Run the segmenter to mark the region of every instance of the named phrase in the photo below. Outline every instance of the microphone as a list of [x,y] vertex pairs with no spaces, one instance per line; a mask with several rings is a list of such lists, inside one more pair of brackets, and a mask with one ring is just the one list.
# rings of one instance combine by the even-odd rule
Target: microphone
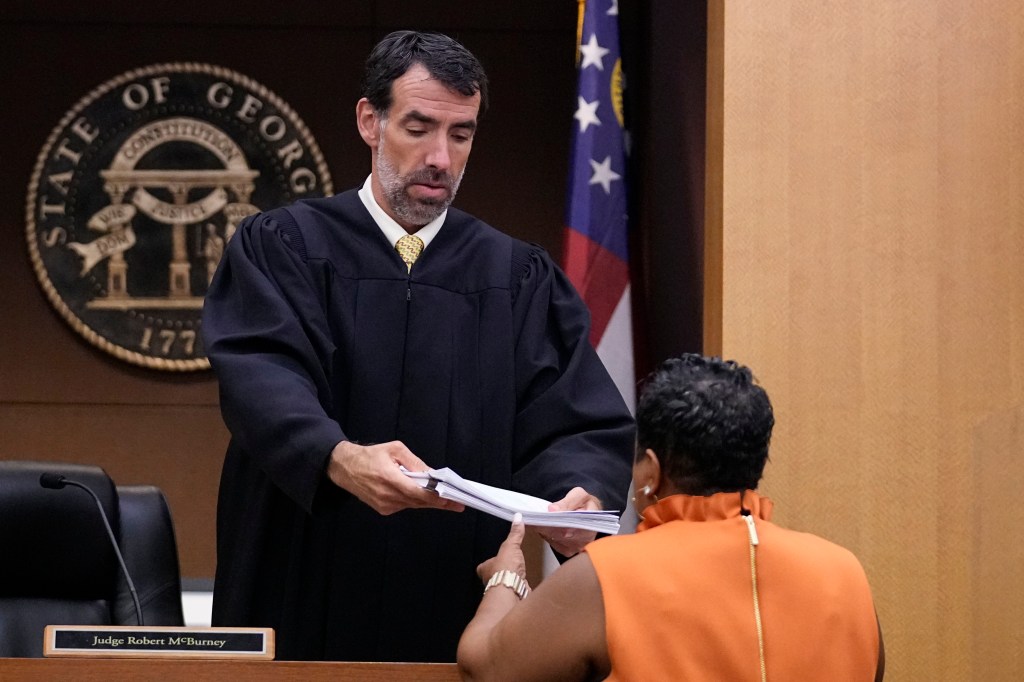
[[52,489],[62,489],[68,486],[77,487],[87,492],[96,503],[102,520],[122,571],[126,579],[132,597],[139,627],[144,626],[142,610],[134,584],[126,566],[123,557],[100,500],[93,490],[86,485],[52,472],[47,472],[40,475],[39,483],[43,488]]

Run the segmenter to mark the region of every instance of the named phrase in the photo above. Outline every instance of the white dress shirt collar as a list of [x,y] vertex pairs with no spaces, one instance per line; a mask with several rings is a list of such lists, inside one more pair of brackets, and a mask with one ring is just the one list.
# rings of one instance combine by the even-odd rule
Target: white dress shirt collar
[[[371,182],[372,175],[367,178],[362,187],[358,192],[359,197],[369,213],[390,243],[394,247],[398,240],[407,234],[406,230],[385,212],[376,201],[372,191]],[[420,228],[414,234],[424,242],[424,249],[429,246],[432,239],[436,236],[445,220],[447,213],[447,208],[440,216]]]

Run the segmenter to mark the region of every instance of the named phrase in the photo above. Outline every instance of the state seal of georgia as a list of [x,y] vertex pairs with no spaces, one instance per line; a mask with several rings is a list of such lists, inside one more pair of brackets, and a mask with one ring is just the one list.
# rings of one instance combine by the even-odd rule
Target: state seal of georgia
[[250,78],[225,68],[200,63],[171,63],[145,67],[124,73],[97,87],[69,110],[52,132],[39,155],[29,186],[27,202],[27,239],[32,266],[49,301],[70,326],[92,344],[126,362],[160,370],[187,371],[209,368],[200,333],[203,298],[228,241],[241,221],[250,214],[305,198],[331,195],[331,179],[321,151],[304,123],[282,99]]

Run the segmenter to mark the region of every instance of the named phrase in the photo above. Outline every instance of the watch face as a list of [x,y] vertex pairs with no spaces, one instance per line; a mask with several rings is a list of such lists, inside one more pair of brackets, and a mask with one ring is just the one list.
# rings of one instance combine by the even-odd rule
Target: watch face
[[161,370],[195,370],[209,367],[200,333],[202,304],[211,278],[236,227],[246,216],[299,199],[331,194],[331,180],[319,148],[304,124],[287,104],[263,86],[238,73],[210,64],[181,63],[155,65],[124,73],[97,87],[68,111],[42,147],[29,187],[26,222],[29,253],[39,282],[54,308],[77,333],[94,345],[126,362]]

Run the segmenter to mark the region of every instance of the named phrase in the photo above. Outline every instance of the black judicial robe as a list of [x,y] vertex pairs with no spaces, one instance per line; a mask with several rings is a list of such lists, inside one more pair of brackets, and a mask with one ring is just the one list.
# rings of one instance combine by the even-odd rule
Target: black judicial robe
[[475,511],[407,510],[383,517],[325,477],[331,449],[343,439],[365,444],[400,440],[431,467],[451,467],[463,477],[556,501],[577,484],[600,498],[608,509],[622,509],[629,481],[634,431],[629,412],[588,341],[589,314],[570,283],[540,247],[515,240],[461,211],[450,209],[443,227],[409,272],[353,190],[330,198],[310,200],[248,218],[233,236],[205,301],[203,339],[220,384],[222,414],[232,436],[222,472],[218,509],[213,625],[275,627],[278,658],[389,661],[454,661],[458,638],[478,605],[482,590],[474,568],[495,554],[509,523]]

